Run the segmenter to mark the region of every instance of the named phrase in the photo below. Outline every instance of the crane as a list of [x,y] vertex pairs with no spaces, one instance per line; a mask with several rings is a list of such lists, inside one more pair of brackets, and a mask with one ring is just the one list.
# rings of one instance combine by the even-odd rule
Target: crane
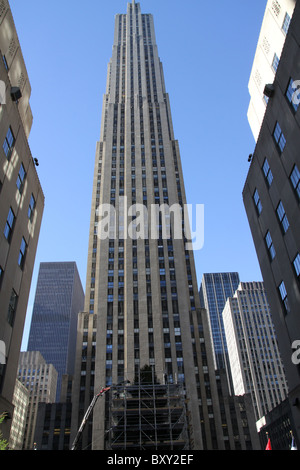
[[95,395],[94,396],[84,416],[73,443],[71,449],[72,450],[76,450],[79,440],[83,432],[84,428],[93,409],[99,397],[100,397],[112,388],[110,387],[104,387]]
[[[78,445],[79,440],[82,434],[89,417],[98,399],[98,398],[102,396],[112,388],[112,386],[107,386],[109,387],[104,387],[96,394],[94,396],[84,416],[75,438],[72,445],[71,450],[76,450]],[[131,383],[127,380],[116,385],[119,385]]]

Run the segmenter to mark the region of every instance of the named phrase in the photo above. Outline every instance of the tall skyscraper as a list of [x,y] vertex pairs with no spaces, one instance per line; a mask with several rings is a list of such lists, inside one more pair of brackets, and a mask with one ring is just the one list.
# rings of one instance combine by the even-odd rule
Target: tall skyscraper
[[[44,206],[44,197],[36,169],[37,161],[33,159],[28,143],[32,122],[32,115],[30,103],[31,88],[21,48],[8,0],[0,0],[0,7],[0,348],[5,357],[0,363],[0,414],[5,412],[12,416],[14,407],[12,403],[29,293]],[[6,420],[1,429],[8,440],[11,420]]]
[[227,299],[233,296],[240,282],[238,273],[233,272],[231,273],[204,273],[203,276],[199,292],[201,305],[207,311],[209,318],[210,333],[213,346],[214,360],[216,369],[226,369],[227,375],[230,378],[230,369],[228,359],[228,354],[224,329],[222,313]]
[[[206,315],[200,307],[193,253],[188,245],[187,218],[183,219],[182,214],[186,202],[179,147],[174,135],[169,100],[165,87],[162,65],[159,58],[152,14],[141,14],[140,4],[133,1],[127,5],[127,14],[116,14],[115,29],[112,59],[108,65],[107,87],[104,99],[100,141],[97,145],[94,177],[85,304],[85,311],[79,318],[77,356],[73,400],[72,433],[76,432],[94,393],[102,388],[128,379],[133,384],[144,366],[152,367],[160,385],[182,383],[189,413],[189,446],[196,449],[211,448],[224,448],[211,346]],[[101,398],[94,407],[92,425],[88,425],[81,446],[85,448],[104,449],[109,428],[108,417],[108,400]],[[165,211],[154,212],[163,203]],[[136,446],[142,449],[142,442],[136,442]]]
[[251,394],[256,421],[263,417],[267,412],[286,399],[288,388],[278,347],[277,340],[264,285],[262,282],[241,282],[233,297],[227,300],[223,313],[224,326],[227,342],[235,395]]
[[58,373],[57,401],[59,401],[62,376],[66,374],[72,375],[74,372],[78,313],[82,310],[84,302],[84,294],[77,267],[75,262],[45,262],[40,264],[28,343],[27,351],[39,351],[47,362],[53,364]]
[[300,74],[299,58],[300,50],[300,5],[297,1],[290,24],[273,84],[273,91],[270,97],[243,191],[243,199],[267,294],[289,389],[289,400],[298,440],[300,443],[300,370],[299,366],[300,320],[299,316],[300,294],[299,280],[300,272],[300,210],[299,206],[300,196],[300,166],[299,149],[300,143],[298,78]]

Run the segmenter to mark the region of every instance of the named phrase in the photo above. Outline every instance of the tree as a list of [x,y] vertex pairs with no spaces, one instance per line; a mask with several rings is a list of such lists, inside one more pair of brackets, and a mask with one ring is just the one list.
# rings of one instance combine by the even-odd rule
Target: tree
[[145,365],[144,367],[140,369],[140,373],[136,374],[134,382],[136,384],[150,385],[151,384],[159,384],[159,382],[157,378],[155,373],[150,365]]
[[[8,443],[4,438],[3,440],[3,435],[1,431],[0,432],[0,450],[6,450],[8,445]],[[2,424],[5,419],[5,413],[4,413],[0,415],[0,425]]]

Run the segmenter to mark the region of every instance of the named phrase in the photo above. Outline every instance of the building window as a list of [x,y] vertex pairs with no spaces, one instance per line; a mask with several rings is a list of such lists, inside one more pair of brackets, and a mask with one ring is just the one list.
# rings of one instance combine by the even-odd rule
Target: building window
[[275,128],[273,134],[274,139],[280,151],[281,152],[282,152],[285,146],[286,142],[286,140],[283,134],[280,126],[278,122],[276,122]]
[[271,261],[273,260],[276,254],[272,239],[269,231],[268,231],[265,237],[265,240],[269,255]]
[[10,208],[6,223],[4,231],[4,235],[8,242],[12,241],[11,240],[13,230],[15,221],[15,216],[11,208]]
[[8,131],[3,144],[3,149],[6,156],[8,160],[10,159],[15,142],[15,140],[11,127],[9,127]]
[[1,266],[0,264],[0,290],[1,288],[2,282],[4,274],[4,271],[2,267]]
[[284,19],[282,27],[282,30],[284,33],[286,35],[288,31],[291,19],[289,15],[287,14],[289,13],[286,13]]
[[300,279],[300,255],[298,252],[297,255],[294,260],[293,263],[294,268],[296,273],[297,278]]
[[11,295],[8,310],[7,320],[11,327],[12,326],[13,328],[15,318],[17,305],[18,297],[16,293],[13,288]]
[[269,101],[269,97],[265,95],[263,95],[263,99],[266,106],[267,106],[267,105]]
[[253,199],[255,204],[258,215],[260,214],[262,210],[262,206],[257,189],[256,188],[253,196]]
[[284,282],[282,281],[278,288],[282,302],[286,312],[287,314],[290,310],[287,295],[287,294]]
[[278,17],[280,13],[281,7],[278,1],[279,0],[273,0],[272,5],[272,10],[277,17]]
[[265,158],[263,166],[263,170],[268,187],[270,187],[273,180],[273,176],[269,166],[268,160]]
[[279,58],[276,54],[275,52],[272,63],[272,68],[275,73],[276,73],[278,66],[279,62]]
[[2,56],[5,68],[8,72],[9,69],[8,64],[6,58],[4,54],[3,56]]
[[28,210],[28,217],[32,223],[33,217],[33,215],[36,203],[36,202],[34,197],[32,193],[31,197]]
[[24,186],[24,180],[25,182],[26,173],[23,165],[22,163],[18,174],[17,181],[17,183],[16,183],[19,190],[20,194],[22,194]]
[[290,180],[297,196],[297,197],[300,202],[300,172],[296,164],[294,167],[290,176]]
[[292,108],[294,112],[296,112],[298,108],[299,104],[299,100],[297,91],[295,86],[293,86],[294,82],[294,81],[291,77],[286,91],[286,97]]
[[21,269],[23,270],[25,262],[26,255],[27,249],[27,245],[25,240],[23,236],[21,244],[19,256],[18,263]]
[[283,233],[286,233],[288,229],[289,225],[289,224],[283,205],[281,201],[280,201],[277,208],[277,215],[282,229]]

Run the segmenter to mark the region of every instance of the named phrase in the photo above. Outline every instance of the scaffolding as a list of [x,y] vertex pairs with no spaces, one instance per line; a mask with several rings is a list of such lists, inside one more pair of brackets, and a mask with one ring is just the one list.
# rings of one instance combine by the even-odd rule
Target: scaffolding
[[138,383],[136,384],[112,389],[109,393],[109,427],[106,433],[108,450],[148,450],[152,449],[159,450],[189,450],[189,436],[185,393],[181,384],[170,384],[162,385],[155,383]]

